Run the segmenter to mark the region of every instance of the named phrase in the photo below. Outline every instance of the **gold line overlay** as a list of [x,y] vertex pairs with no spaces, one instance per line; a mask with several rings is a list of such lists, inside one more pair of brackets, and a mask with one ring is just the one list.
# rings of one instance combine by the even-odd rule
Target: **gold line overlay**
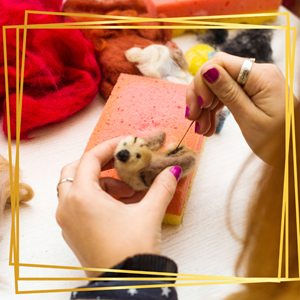
[[[15,294],[22,294],[49,293],[59,292],[109,290],[136,288],[136,289],[165,287],[230,284],[252,283],[296,281],[300,281],[300,240],[297,171],[297,161],[293,93],[294,66],[295,56],[296,37],[297,29],[290,27],[289,13],[271,13],[194,17],[172,18],[147,18],[111,16],[92,14],[65,13],[37,11],[25,11],[24,25],[3,27],[3,43],[5,78],[7,122],[10,179],[12,216],[9,265],[14,266],[15,286]],[[282,211],[280,241],[280,249],[278,269],[278,278],[252,278],[217,276],[155,272],[121,270],[80,267],[33,264],[20,263],[19,258],[19,156],[21,119],[23,92],[27,29],[76,29],[99,28],[112,28],[116,29],[129,28],[133,29],[140,28],[205,29],[215,28],[234,29],[282,29],[286,31],[286,127],[286,139],[285,144],[286,154]],[[191,283],[127,286],[122,286],[106,288],[72,289],[63,289],[20,291],[18,287],[18,281],[58,281],[101,280],[132,281],[137,278],[57,278],[53,277],[35,278],[20,278],[19,273],[21,267],[79,270],[90,270],[107,272],[169,276],[175,276],[178,281],[202,281]],[[288,255],[288,161],[290,143],[288,138],[292,129],[292,141],[294,166],[296,213],[299,278],[289,278],[288,269],[289,264]],[[16,29],[16,112],[17,119],[16,138],[15,177],[13,179],[12,164],[11,135],[7,57],[6,28]],[[28,14],[38,14],[64,16],[76,16],[105,19],[109,21],[82,22],[28,25]],[[287,16],[287,26],[275,26],[229,23],[209,22],[200,20],[219,20],[231,18],[240,18],[267,17],[271,16]],[[21,80],[19,83],[19,41],[19,29],[24,29],[21,68]],[[131,24],[149,22],[160,21],[187,25],[137,26]],[[285,235],[285,278],[281,277],[284,241]],[[138,278],[138,280],[149,281],[158,280],[171,280],[165,276],[164,278]],[[291,40],[290,33],[292,29],[293,35],[293,48],[291,48]],[[122,26],[108,25],[112,24],[128,24]],[[289,77],[291,90],[288,94]]]

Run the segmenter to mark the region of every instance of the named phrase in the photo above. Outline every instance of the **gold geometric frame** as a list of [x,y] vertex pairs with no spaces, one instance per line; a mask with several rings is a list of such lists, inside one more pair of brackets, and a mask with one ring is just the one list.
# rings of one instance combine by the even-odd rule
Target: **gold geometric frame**
[[[10,167],[11,211],[12,216],[9,261],[9,265],[14,266],[15,294],[47,293],[79,291],[111,290],[137,288],[149,288],[206,285],[237,284],[271,282],[300,281],[300,239],[298,190],[296,142],[293,97],[293,88],[296,36],[297,29],[290,26],[290,18],[289,13],[271,13],[196,17],[174,18],[146,18],[110,16],[104,15],[50,12],[38,11],[25,11],[24,25],[3,27],[3,41],[6,97],[8,141],[9,163]],[[285,112],[286,120],[286,139],[285,144],[286,154],[282,208],[279,263],[278,264],[278,278],[251,278],[201,275],[138,271],[116,270],[96,268],[60,266],[20,263],[19,258],[19,155],[21,119],[24,78],[27,29],[61,29],[65,28],[80,29],[96,29],[100,27],[108,29],[116,29],[125,28],[129,29],[148,28],[199,29],[223,28],[228,29],[280,29],[286,31],[286,108]],[[152,275],[175,276],[177,281],[193,281],[193,283],[184,283],[136,286],[124,286],[105,288],[96,288],[82,289],[84,288],[20,291],[18,287],[18,281],[84,281],[88,280],[103,281],[108,280],[123,281],[144,280],[144,282],[158,280],[164,281],[175,279],[166,277],[160,278],[56,278],[52,277],[24,278],[19,277],[20,267],[62,269],[106,271],[118,273],[145,274]],[[288,178],[290,140],[289,136],[292,131],[292,139],[295,185],[296,216],[299,278],[289,278],[288,268],[289,264],[288,251],[289,244],[288,237]],[[16,141],[15,176],[13,179],[12,164],[11,137],[7,60],[6,29],[16,29],[16,121]],[[83,22],[27,25],[28,14],[35,14],[90,17],[109,19],[106,21]],[[287,26],[278,26],[213,22],[208,20],[216,20],[240,18],[267,17],[275,17],[278,16],[286,16]],[[21,71],[21,81],[19,81],[19,29],[24,29]],[[162,21],[171,25],[153,26],[132,26],[136,21],[140,23],[152,21]],[[285,278],[281,277],[284,245],[285,247]],[[291,47],[291,30],[293,34],[293,47]],[[126,24],[121,26],[109,25],[112,24]],[[289,78],[290,80],[290,94],[289,91]],[[182,24],[174,26],[173,23]]]

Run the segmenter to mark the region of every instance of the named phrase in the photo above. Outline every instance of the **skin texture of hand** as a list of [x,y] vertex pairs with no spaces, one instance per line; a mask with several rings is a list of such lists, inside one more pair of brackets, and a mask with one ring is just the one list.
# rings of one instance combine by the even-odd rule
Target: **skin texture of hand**
[[268,150],[264,148],[262,150],[262,145],[274,134],[284,126],[285,114],[285,79],[281,71],[276,65],[270,64],[258,64],[254,63],[246,83],[242,88],[236,81],[244,61],[244,58],[234,56],[220,52],[214,55],[210,60],[201,66],[196,75],[193,81],[189,86],[187,91],[186,104],[190,111],[188,119],[197,121],[200,128],[197,132],[208,137],[213,135],[216,128],[215,115],[226,105],[233,115],[239,126],[246,141],[255,154],[268,163]]
[[[64,182],[59,187],[59,203],[56,214],[57,223],[61,226],[63,236],[66,241],[84,267],[110,268],[128,257],[138,254],[159,254],[161,250],[161,225],[166,209],[174,194],[177,184],[176,178],[180,179],[180,168],[176,167],[166,169],[158,175],[147,194],[134,191],[122,182],[111,178],[103,178],[99,180],[101,169],[105,170],[113,157],[115,149],[122,137],[104,142],[84,154],[80,160],[66,166],[62,170],[60,179],[68,177],[74,178],[73,182]],[[88,276],[97,276],[102,272],[86,272]],[[114,197],[120,197],[117,201]]]

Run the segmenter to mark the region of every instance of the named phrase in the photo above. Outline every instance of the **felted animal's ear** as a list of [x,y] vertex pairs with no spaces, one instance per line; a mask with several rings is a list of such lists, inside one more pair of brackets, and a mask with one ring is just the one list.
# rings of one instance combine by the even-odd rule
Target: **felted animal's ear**
[[[150,169],[148,169],[146,170],[140,174],[140,177],[145,185],[149,188],[158,174],[159,174],[156,170]],[[160,171],[162,171],[161,169]]]
[[149,170],[155,170],[157,174],[157,175],[163,170],[168,167],[174,166],[178,166],[181,167],[182,171],[182,177],[184,177],[189,174],[196,165],[197,159],[197,153],[189,152],[191,153],[182,153],[181,155],[175,156],[169,156],[161,157],[157,159],[150,163],[149,168]]
[[190,148],[189,148],[183,144],[176,152],[173,150],[177,148],[177,144],[174,144],[169,147],[163,151],[159,152],[162,156],[152,161],[151,162],[148,169],[155,170],[157,174],[161,172],[165,168],[173,166],[178,166],[182,168],[182,177],[187,175],[193,170],[196,165],[198,155],[197,152]]
[[166,137],[166,133],[163,131],[161,131],[156,134],[155,135],[143,138],[148,145],[150,150],[155,151],[156,151],[162,147],[165,141]]

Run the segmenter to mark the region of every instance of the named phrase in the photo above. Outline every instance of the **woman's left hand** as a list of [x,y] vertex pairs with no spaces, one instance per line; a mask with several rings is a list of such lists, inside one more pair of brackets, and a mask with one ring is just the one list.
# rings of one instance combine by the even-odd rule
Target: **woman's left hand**
[[[158,175],[148,192],[136,192],[122,182],[112,178],[103,178],[99,180],[101,171],[111,161],[116,147],[121,138],[115,138],[99,145],[84,154],[80,160],[63,167],[61,174],[61,179],[68,177],[74,178],[73,182],[65,182],[59,186],[59,203],[56,215],[57,222],[61,226],[63,236],[66,241],[84,267],[110,268],[128,257],[138,254],[159,254],[161,250],[161,225],[166,209],[174,194],[177,184],[174,174],[168,168]],[[89,276],[98,276],[101,272],[92,273],[86,272]],[[117,201],[114,197],[120,197]]]

